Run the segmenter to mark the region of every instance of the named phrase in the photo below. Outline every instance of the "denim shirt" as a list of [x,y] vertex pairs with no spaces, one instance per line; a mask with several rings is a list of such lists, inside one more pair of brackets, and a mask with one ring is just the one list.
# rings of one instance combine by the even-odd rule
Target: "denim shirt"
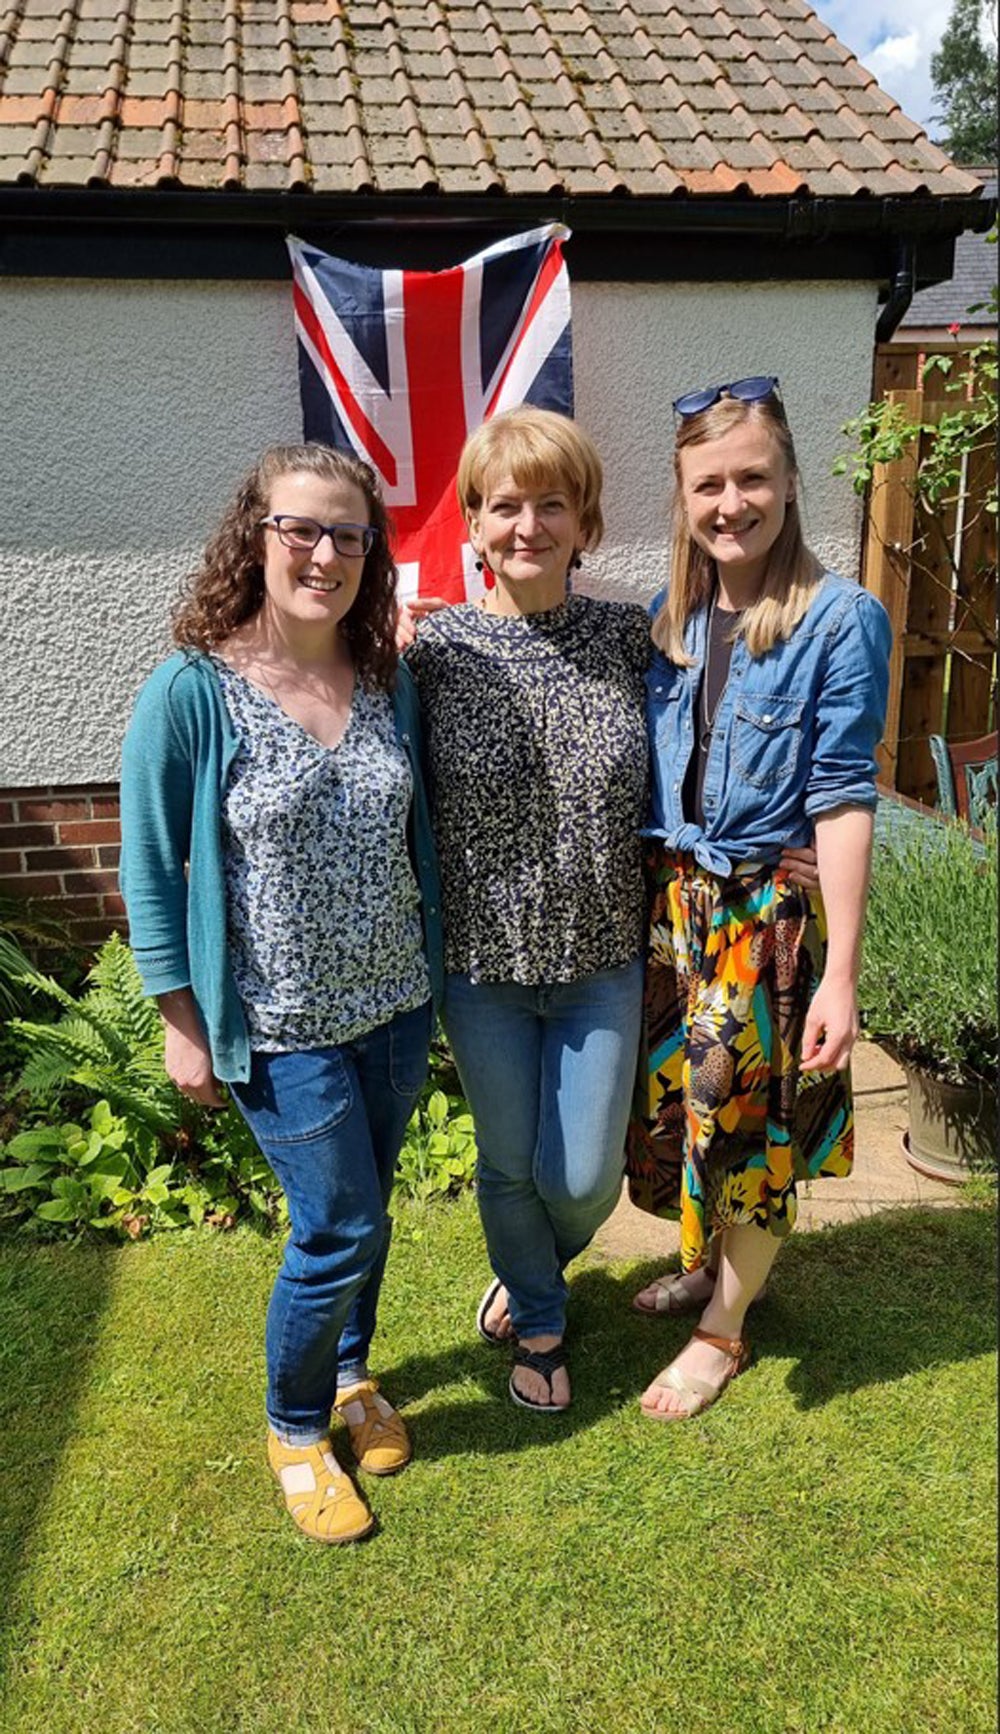
[[[708,609],[692,614],[685,631],[685,649],[696,659],[691,667],[679,667],[656,649],[647,678],[647,714],[652,760],[651,813],[644,833],[693,854],[700,864],[716,874],[727,874],[741,861],[774,863],[784,847],[809,844],[816,816],[845,804],[875,809],[875,752],[885,721],[891,629],[887,614],[877,599],[858,585],[827,572],[807,612],[789,638],[758,658],[751,657],[741,635],[733,645],[728,682],[718,707],[704,781],[704,828],[684,820],[681,798],[685,775],[695,744],[695,707],[705,654]],[[650,606],[655,617],[663,593]]]

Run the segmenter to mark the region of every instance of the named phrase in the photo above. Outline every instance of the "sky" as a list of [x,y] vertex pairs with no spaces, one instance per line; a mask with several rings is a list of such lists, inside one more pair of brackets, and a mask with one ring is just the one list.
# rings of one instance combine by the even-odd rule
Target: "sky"
[[821,18],[833,29],[839,38],[876,77],[884,90],[897,101],[908,117],[934,133],[931,117],[935,111],[929,62],[948,23],[952,0],[809,0]]

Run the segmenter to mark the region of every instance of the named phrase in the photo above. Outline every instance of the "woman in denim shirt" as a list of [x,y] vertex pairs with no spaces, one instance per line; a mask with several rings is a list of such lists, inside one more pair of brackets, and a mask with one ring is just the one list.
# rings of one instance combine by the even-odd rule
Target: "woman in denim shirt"
[[[649,862],[651,906],[646,985],[646,1048],[628,1144],[632,1198],[656,1214],[680,1214],[682,1275],[653,1283],[635,1298],[639,1312],[702,1312],[692,1340],[644,1392],[643,1413],[656,1420],[686,1419],[714,1402],[750,1358],[743,1321],[796,1217],[796,1179],[849,1173],[852,1157],[852,1117],[847,1066],[857,1032],[856,987],[876,799],[874,751],[884,725],[891,632],[885,611],[870,593],[824,570],[804,545],[797,504],[798,465],[775,379],[756,378],[691,394],[677,401],[675,526],[670,588],[653,606],[654,657],[647,688],[653,783]],[[804,845],[815,834],[821,895],[795,886],[778,863],[783,849]]]

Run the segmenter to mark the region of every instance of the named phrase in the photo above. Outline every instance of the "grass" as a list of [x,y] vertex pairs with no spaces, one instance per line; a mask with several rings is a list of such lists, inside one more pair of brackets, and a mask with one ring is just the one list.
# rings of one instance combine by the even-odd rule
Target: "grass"
[[629,1294],[653,1267],[589,1264],[573,1277],[574,1408],[559,1422],[526,1415],[505,1400],[506,1356],[479,1343],[471,1323],[485,1271],[473,1203],[469,1200],[400,1215],[376,1355],[389,1392],[408,1409],[418,1455],[405,1476],[368,1485],[381,1529],[361,1547],[328,1550],[302,1540],[285,1517],[262,1460],[262,1318],[280,1247],[249,1235],[168,1237],[127,1248],[0,1246],[0,1726],[5,1734],[622,1734],[946,1734],[994,1734],[993,1211],[971,1205],[937,1213],[900,1212],[792,1239],[754,1324],[758,1363],[705,1418],[660,1428],[640,1418],[634,1397],[685,1336],[683,1321],[652,1323],[630,1313]]

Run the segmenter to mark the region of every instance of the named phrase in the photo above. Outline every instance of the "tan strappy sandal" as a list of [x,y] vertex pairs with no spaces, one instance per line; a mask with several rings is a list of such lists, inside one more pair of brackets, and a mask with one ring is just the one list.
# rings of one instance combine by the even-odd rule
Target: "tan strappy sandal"
[[[633,1298],[632,1308],[642,1316],[650,1318],[685,1315],[704,1311],[715,1285],[715,1271],[704,1270],[704,1274],[711,1278],[711,1288],[708,1294],[700,1296],[693,1295],[686,1284],[684,1272],[668,1274],[651,1282]],[[754,1296],[749,1305],[756,1306],[766,1298],[767,1288],[766,1282]],[[640,1304],[641,1295],[653,1290],[653,1306]]]
[[268,1438],[268,1458],[270,1466],[280,1484],[288,1513],[301,1531],[311,1539],[328,1543],[358,1541],[372,1530],[375,1520],[365,1501],[334,1456],[330,1439],[326,1438],[315,1444],[302,1446],[286,1445],[269,1429]]
[[405,1467],[411,1459],[412,1447],[405,1425],[400,1415],[380,1392],[377,1380],[369,1378],[337,1393],[335,1409],[347,1426],[352,1451],[359,1468],[366,1473],[377,1475],[391,1475]]
[[669,1389],[677,1393],[686,1404],[682,1413],[641,1407],[641,1412],[646,1418],[656,1421],[669,1422],[692,1418],[717,1402],[733,1379],[746,1369],[751,1359],[750,1344],[746,1338],[730,1339],[714,1335],[698,1327],[692,1332],[692,1339],[698,1339],[721,1351],[728,1357],[729,1364],[718,1386],[680,1371],[674,1361],[651,1382],[653,1386]]

